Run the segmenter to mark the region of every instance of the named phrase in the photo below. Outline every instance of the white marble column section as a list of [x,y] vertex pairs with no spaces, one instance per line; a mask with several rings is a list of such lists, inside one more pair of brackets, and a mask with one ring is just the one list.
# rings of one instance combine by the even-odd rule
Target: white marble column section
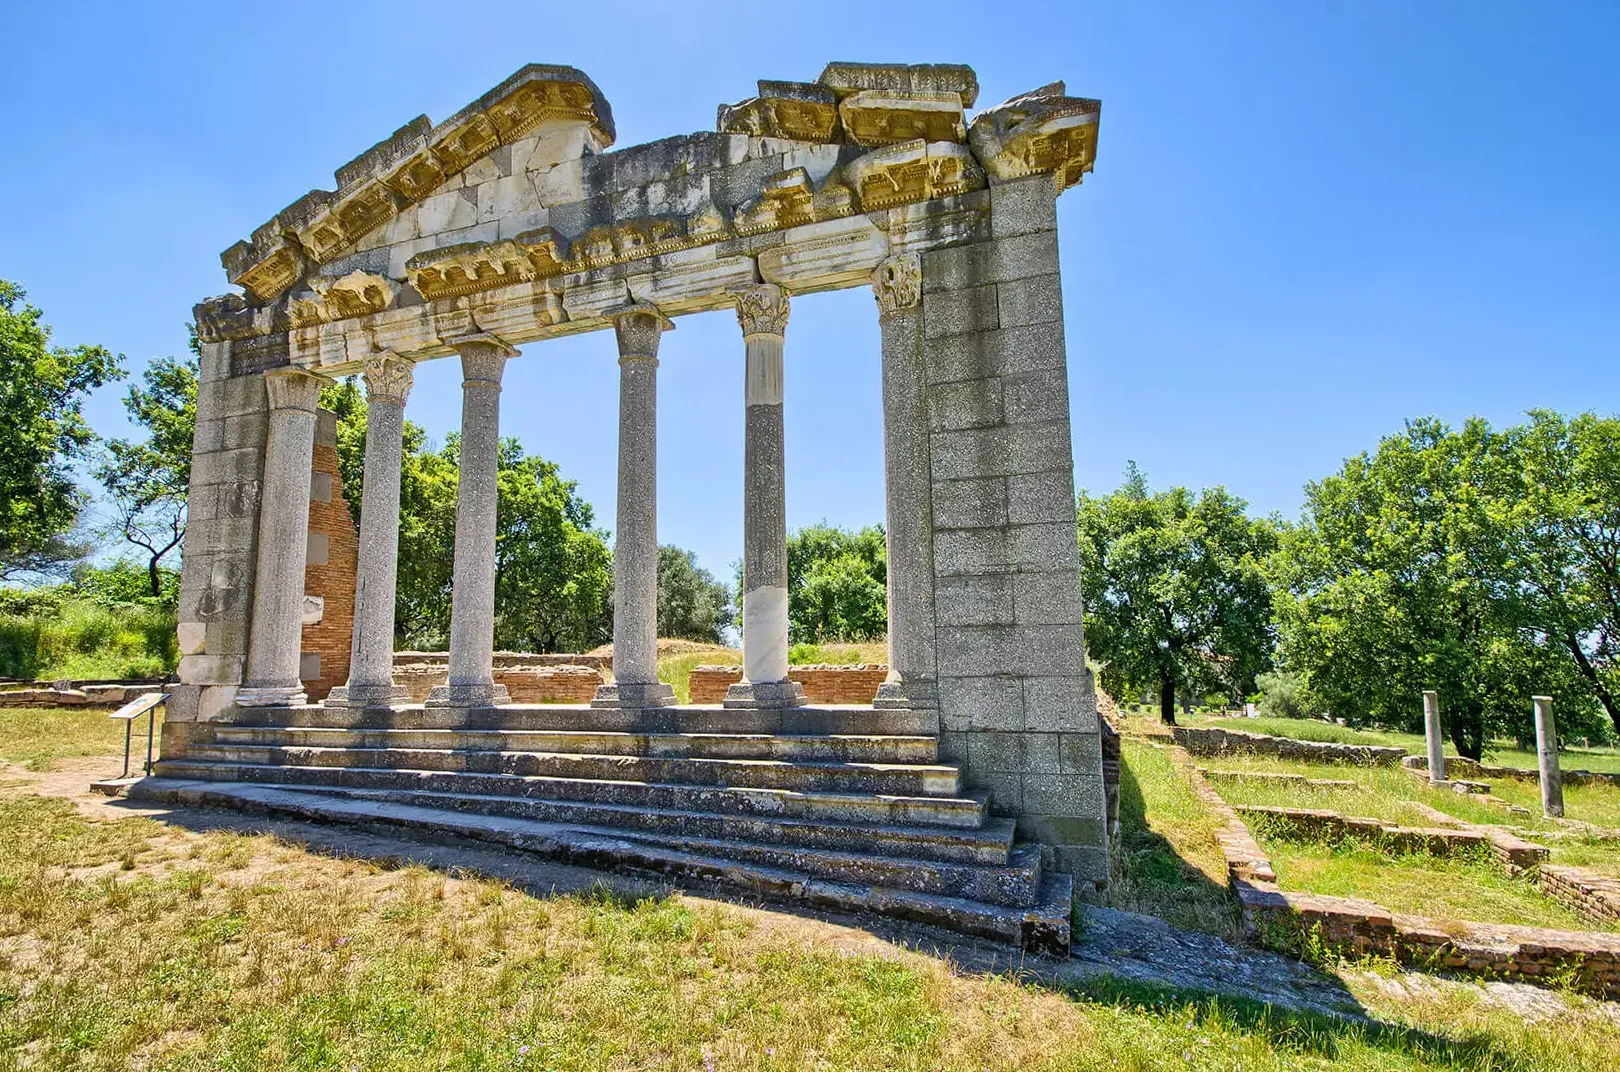
[[429,706],[462,708],[483,707],[509,702],[507,690],[492,678],[500,388],[505,362],[519,351],[493,335],[479,335],[451,342],[461,357],[464,376],[450,636],[448,684],[434,687],[427,702]]
[[661,333],[674,325],[652,306],[638,304],[612,315],[619,352],[620,390],[617,521],[614,549],[615,610],[612,684],[600,686],[592,702],[595,707],[643,708],[673,705],[674,689],[657,679],[658,560],[656,482],[656,414],[658,349]]
[[1425,690],[1422,694],[1424,707],[1429,779],[1431,783],[1441,783],[1446,781],[1443,741],[1438,696],[1436,690]]
[[363,375],[367,394],[368,414],[350,671],[346,685],[333,689],[325,702],[327,706],[384,706],[409,700],[408,690],[393,682],[393,656],[398,555],[402,437],[406,401],[413,382],[413,363],[387,351],[366,363]]
[[1564,817],[1565,811],[1558,752],[1557,735],[1551,696],[1533,696],[1540,785],[1544,815],[1551,817]]
[[803,688],[788,680],[788,601],[786,546],[783,401],[783,344],[789,312],[788,294],[779,285],[760,284],[734,292],[745,345],[745,404],[746,410],[744,496],[743,680],[729,689],[725,705],[739,707],[796,707],[804,702]]
[[236,704],[247,707],[301,705],[308,699],[300,680],[303,593],[307,553],[310,494],[317,401],[327,379],[298,368],[281,368],[265,374],[269,414],[262,480],[253,614],[243,687],[237,693]]
[[934,637],[934,588],[931,468],[921,323],[922,269],[917,254],[898,254],[885,259],[873,273],[873,289],[879,310],[882,339],[882,371],[890,676],[880,687],[873,706],[883,708],[938,708]]

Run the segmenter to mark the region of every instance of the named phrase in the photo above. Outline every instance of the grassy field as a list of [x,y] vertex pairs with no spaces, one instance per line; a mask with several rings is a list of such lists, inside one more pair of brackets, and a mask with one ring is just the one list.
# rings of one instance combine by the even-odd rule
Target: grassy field
[[0,860],[0,1068],[83,1069],[728,1069],[966,1070],[971,1069],[1601,1069],[1611,1060],[1620,1032],[1597,1017],[1542,1026],[1457,1001],[1400,1002],[1407,1024],[1380,1028],[1277,1015],[1240,1003],[1180,999],[1139,989],[1103,986],[1070,993],[955,969],[945,961],[896,950],[878,956],[827,947],[812,933],[763,915],[676,896],[629,903],[609,895],[537,897],[494,882],[332,859],[268,837],[173,831],[147,819],[91,822],[63,801],[26,797],[0,801],[0,825],[10,850]]
[[[678,703],[690,703],[689,678],[693,668],[705,665],[740,665],[742,652],[737,649],[679,641],[659,640],[658,679],[674,688]],[[888,656],[886,641],[856,644],[830,643],[818,645],[803,644],[793,645],[789,650],[790,665],[828,664],[843,665],[866,663],[886,664]]]
[[[65,758],[123,753],[125,722],[108,719],[108,708],[53,707],[49,708],[0,708],[0,759],[21,764],[33,771],[49,771],[54,761]],[[147,721],[143,715],[135,724],[131,744],[132,766],[144,760]],[[161,736],[162,716],[159,712],[155,731]]]

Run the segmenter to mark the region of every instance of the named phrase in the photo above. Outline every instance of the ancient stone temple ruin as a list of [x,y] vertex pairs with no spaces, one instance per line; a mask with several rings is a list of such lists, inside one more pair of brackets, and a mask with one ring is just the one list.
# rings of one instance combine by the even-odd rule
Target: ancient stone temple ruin
[[[530,65],[440,124],[421,116],[336,170],[336,190],[306,193],[221,256],[234,292],[196,306],[203,358],[179,627],[183,655],[156,776],[139,793],[491,841],[562,859],[712,880],[821,907],[879,912],[1055,953],[1068,947],[1071,898],[1094,894],[1108,873],[1099,722],[1084,655],[1055,202],[1094,162],[1099,106],[1054,83],[972,115],[979,87],[969,67],[831,63],[814,83],[760,81],[757,96],[719,109],[717,129],[617,150],[609,102],[582,71]],[[620,382],[613,676],[589,704],[512,704],[492,676],[497,444],[504,367],[554,336],[595,331],[616,343]],[[810,705],[788,676],[783,447],[784,349],[792,346],[791,309],[801,296],[846,287],[871,287],[881,344],[892,672],[872,705]],[[715,311],[737,316],[736,380],[745,409],[743,677],[719,704],[678,706],[656,674],[656,386],[660,337],[684,316]],[[447,682],[417,704],[392,677],[402,420],[417,361],[460,361],[463,411]],[[360,373],[370,402],[348,680],[314,705],[299,678],[317,396],[326,382]]]

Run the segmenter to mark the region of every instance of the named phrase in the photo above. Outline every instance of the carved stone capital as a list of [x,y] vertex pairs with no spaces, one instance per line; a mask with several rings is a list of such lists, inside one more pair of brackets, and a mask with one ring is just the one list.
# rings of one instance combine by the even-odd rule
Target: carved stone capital
[[922,274],[919,255],[913,253],[903,253],[885,258],[873,272],[873,291],[882,316],[886,317],[920,305],[922,290]]
[[368,400],[386,399],[404,405],[414,381],[413,362],[386,350],[366,361],[363,374]]
[[270,412],[290,410],[304,410],[312,413],[316,411],[321,389],[331,381],[327,378],[296,367],[283,367],[266,372],[265,379]]
[[499,387],[506,359],[518,355],[519,350],[496,336],[489,334],[478,334],[450,340],[449,344],[461,356],[464,378],[464,387],[470,384],[480,383]]
[[738,320],[745,337],[758,334],[784,336],[790,312],[787,292],[780,286],[773,284],[760,284],[735,290],[733,296],[737,303]]
[[656,362],[660,337],[663,332],[674,328],[674,324],[654,306],[647,304],[634,304],[604,314],[614,325],[621,363],[630,360],[650,360]]

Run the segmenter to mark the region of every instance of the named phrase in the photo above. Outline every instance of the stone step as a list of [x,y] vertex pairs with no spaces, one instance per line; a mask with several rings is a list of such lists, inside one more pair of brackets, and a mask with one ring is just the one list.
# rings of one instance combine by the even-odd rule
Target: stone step
[[821,822],[906,824],[979,829],[987,818],[987,795],[946,797],[836,792],[817,787],[801,790],[731,786],[702,786],[652,783],[625,780],[521,776],[416,769],[300,766],[198,761],[189,756],[185,759],[161,759],[156,772],[166,777],[378,789],[507,796],[532,799],[610,804],[735,815],[784,817]]
[[643,710],[598,709],[583,705],[549,704],[515,704],[468,710],[405,705],[389,708],[359,709],[313,705],[283,708],[254,708],[233,710],[230,719],[232,725],[345,728],[542,730],[671,734],[708,733],[787,735],[938,735],[937,713],[904,709],[877,709],[863,705],[810,705],[782,710],[725,708],[719,705],[695,705]]
[[889,764],[933,764],[937,757],[937,738],[929,736],[784,735],[712,733],[656,734],[603,731],[482,729],[418,729],[241,726],[200,724],[193,741],[223,744],[248,744],[305,747],[438,749],[507,752],[580,753],[599,755],[675,758],[771,759],[789,761],[875,762]]
[[334,748],[261,745],[187,744],[186,757],[199,760],[273,765],[390,768],[584,779],[617,780],[688,785],[836,791],[862,793],[954,797],[960,792],[960,774],[956,767],[937,765],[650,757],[560,753],[411,748]]
[[1019,946],[1035,954],[1066,957],[1070,943],[1073,881],[1066,875],[1044,875],[1034,906],[1018,907],[886,887],[824,880],[803,871],[680,850],[656,843],[512,817],[453,812],[378,801],[356,800],[262,784],[179,780],[155,776],[131,786],[130,797],[176,804],[227,807],[248,812],[354,825],[396,836],[423,838],[461,838],[485,842],[581,866],[657,873],[676,879],[722,883],[760,896],[839,911],[868,912],[941,927],[963,934]]
[[877,823],[848,823],[786,817],[706,813],[675,809],[539,799],[491,794],[445,793],[321,786],[317,791],[352,798],[494,815],[502,815],[575,826],[605,828],[626,836],[653,835],[667,842],[670,838],[735,839],[784,846],[1006,867],[1013,846],[1014,820],[989,817],[980,828],[965,828]]

